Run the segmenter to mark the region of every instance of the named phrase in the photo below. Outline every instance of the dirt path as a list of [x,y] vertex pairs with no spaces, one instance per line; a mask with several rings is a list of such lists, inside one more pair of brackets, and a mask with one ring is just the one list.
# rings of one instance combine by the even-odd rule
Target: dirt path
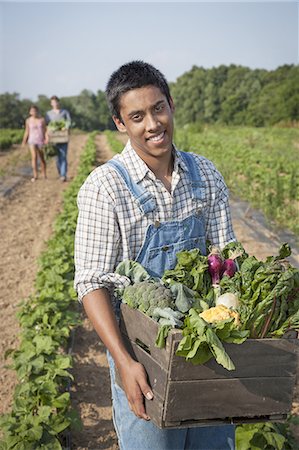
[[[17,320],[15,315],[20,301],[34,292],[34,284],[37,268],[37,260],[52,232],[52,224],[61,207],[62,193],[69,183],[62,183],[58,178],[54,158],[48,163],[48,180],[41,179],[34,183],[30,182],[31,173],[29,169],[27,177],[21,178],[18,186],[10,196],[0,197],[0,221],[1,225],[0,244],[1,251],[0,266],[0,306],[3,320],[1,321],[0,334],[0,414],[8,411],[11,403],[14,388],[16,381],[15,373],[5,368],[5,363],[3,359],[4,352],[9,348],[16,348],[18,341],[18,327]],[[87,139],[85,135],[72,136],[69,146],[68,158],[69,166],[69,180],[73,178],[76,173],[80,155]],[[20,165],[20,156],[24,151],[17,147],[5,160],[14,161],[14,169]],[[4,181],[8,184],[7,176]],[[4,162],[3,157],[0,164]]]

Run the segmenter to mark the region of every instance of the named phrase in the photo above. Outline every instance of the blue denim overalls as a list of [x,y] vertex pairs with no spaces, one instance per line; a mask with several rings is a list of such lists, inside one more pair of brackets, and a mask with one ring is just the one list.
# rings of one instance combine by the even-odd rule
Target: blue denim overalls
[[[114,424],[118,437],[121,450],[234,450],[234,429],[232,425],[163,430],[155,426],[152,422],[137,418],[130,409],[125,393],[115,382],[115,369],[113,360],[108,351],[108,360],[110,367],[113,407],[113,416]],[[190,176],[190,193],[195,203],[194,212],[185,219],[160,223],[156,222],[148,226],[143,244],[135,260],[143,265],[151,275],[161,277],[165,269],[173,269],[176,263],[175,253],[184,249],[199,248],[204,255],[206,253],[205,242],[205,227],[204,218],[200,212],[200,202],[204,199],[205,189],[191,154],[180,152],[188,168]],[[108,162],[118,173],[125,183],[131,194],[144,214],[151,212],[155,209],[155,202],[151,194],[135,183],[130,177],[126,169],[116,159]]]

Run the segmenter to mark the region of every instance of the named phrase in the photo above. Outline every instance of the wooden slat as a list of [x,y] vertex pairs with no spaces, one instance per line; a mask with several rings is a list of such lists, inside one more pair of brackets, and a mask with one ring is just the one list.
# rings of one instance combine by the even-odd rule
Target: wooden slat
[[298,359],[298,340],[276,339],[264,339],[254,340],[250,339],[239,345],[235,344],[224,344],[225,348],[235,365],[236,369],[232,371],[227,370],[221,366],[213,359],[203,365],[195,366],[190,362],[186,362],[184,358],[174,355],[179,342],[175,342],[171,361],[169,377],[172,380],[186,380],[207,379],[230,378],[269,377],[295,377]]
[[120,326],[121,332],[127,336],[132,342],[141,341],[148,348],[152,357],[167,371],[169,364],[171,347],[169,341],[164,349],[155,348],[155,341],[159,328],[158,323],[141,312],[133,309],[122,303],[121,308],[121,313]]
[[261,415],[283,414],[287,414],[291,408],[294,379],[289,377],[273,378],[266,378],[259,378],[218,380],[178,381],[169,383],[169,387],[164,415],[165,422],[175,422],[185,420],[222,419],[233,417],[249,417]]
[[284,421],[287,419],[287,415],[264,415],[266,416],[250,417],[252,418],[244,417],[233,418],[221,419],[215,419],[207,420],[209,419],[197,420],[188,420],[180,421],[174,422],[176,421],[169,422],[163,420],[162,425],[160,428],[186,428],[210,426],[222,426],[228,424],[236,424],[234,425],[243,424],[247,424],[261,422],[268,422],[272,421],[277,422]]
[[174,354],[182,335],[180,330],[172,330],[167,339],[166,349],[159,349],[154,346],[159,324],[139,311],[133,310],[126,305],[122,305],[121,330],[126,344],[132,355],[144,365],[156,398],[150,402],[146,402],[149,414],[158,427],[181,427],[199,425],[238,422],[246,423],[252,420],[264,419],[273,420],[272,418],[285,416],[290,410],[295,381],[298,356],[298,340],[275,339],[249,340],[240,345],[223,344],[236,366],[236,371],[228,371],[212,360],[204,365],[195,366]]
[[153,400],[145,400],[145,406],[146,412],[149,416],[150,417],[152,422],[157,426],[160,428],[164,428],[165,427],[163,421],[164,403],[163,398],[162,400],[156,392]]
[[69,140],[69,131],[67,130],[60,130],[54,131],[49,129],[48,132],[49,139],[49,143],[67,143]]

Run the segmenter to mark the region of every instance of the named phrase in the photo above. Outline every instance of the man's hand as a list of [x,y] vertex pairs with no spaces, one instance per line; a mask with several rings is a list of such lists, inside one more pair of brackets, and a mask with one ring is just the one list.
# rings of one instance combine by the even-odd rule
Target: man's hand
[[136,416],[145,420],[150,420],[150,417],[146,413],[144,403],[144,396],[149,400],[153,400],[153,393],[149,385],[148,385],[146,372],[142,364],[132,360],[132,362],[123,366],[118,369],[122,380],[123,387],[127,397],[129,405],[131,410]]

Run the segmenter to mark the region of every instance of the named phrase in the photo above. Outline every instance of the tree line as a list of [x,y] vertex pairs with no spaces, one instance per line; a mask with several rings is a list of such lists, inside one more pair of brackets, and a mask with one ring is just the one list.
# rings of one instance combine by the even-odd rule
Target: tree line
[[[72,121],[72,127],[85,131],[101,130],[110,129],[115,129],[109,112],[105,97],[105,93],[99,90],[96,94],[86,89],[76,96],[66,97],[60,97],[60,103],[62,108],[69,110]],[[50,98],[44,95],[39,95],[37,101],[33,102],[28,99],[21,99],[18,93],[5,93],[0,95],[0,128],[24,128],[25,120],[28,116],[30,106],[34,103],[39,109],[43,117],[47,111],[51,109],[50,102]]]
[[261,69],[252,69],[242,66],[233,65],[227,66],[221,64],[218,68],[206,69],[195,66],[176,80],[176,82],[171,84],[171,90],[176,106],[176,121],[180,126],[190,123],[200,122],[205,123],[217,123],[231,125],[268,126],[283,122],[295,122],[299,120],[299,65],[283,65],[272,71]]
[[[176,108],[175,119],[178,126],[182,126],[192,123],[199,123],[258,126],[266,126],[282,123],[290,124],[299,121],[299,65],[283,65],[274,70],[270,71],[263,69],[252,69],[242,66],[232,64],[228,66],[222,65],[208,69],[201,67],[193,66],[191,70],[187,71],[174,82],[170,83],[170,89]],[[110,129],[114,129],[106,101],[104,92],[100,90],[95,93],[85,89],[79,95],[61,98],[61,105],[70,111],[72,117],[73,127],[86,131]],[[32,101],[28,99],[20,99],[19,93],[5,93],[0,96],[0,128],[22,128]],[[43,115],[50,109],[50,99],[44,95],[39,95],[36,104]]]

